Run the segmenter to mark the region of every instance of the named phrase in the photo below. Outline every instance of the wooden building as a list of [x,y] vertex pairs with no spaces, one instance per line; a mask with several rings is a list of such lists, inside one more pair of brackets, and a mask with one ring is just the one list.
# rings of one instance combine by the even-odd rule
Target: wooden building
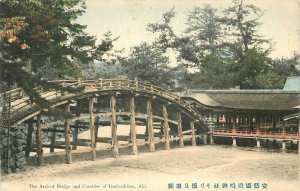
[[[256,147],[260,147],[260,141],[280,141],[282,144],[282,149],[286,149],[286,141],[298,141],[299,137],[297,108],[300,104],[300,86],[293,84],[288,79],[285,88],[281,90],[239,90],[235,89],[231,90],[191,90],[185,98],[191,104],[204,116],[211,122],[211,138],[216,137],[227,137],[232,138],[232,145],[237,146],[237,139],[256,139]],[[295,81],[294,77],[291,81]],[[288,142],[292,144],[294,142]]]

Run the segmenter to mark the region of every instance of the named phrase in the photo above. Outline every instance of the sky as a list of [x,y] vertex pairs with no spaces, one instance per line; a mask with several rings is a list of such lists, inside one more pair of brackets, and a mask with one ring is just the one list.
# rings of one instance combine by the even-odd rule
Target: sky
[[[116,36],[120,36],[119,40],[115,43],[117,49],[125,48],[126,53],[130,51],[130,47],[138,45],[144,41],[150,42],[153,38],[150,32],[146,31],[147,24],[162,21],[162,14],[174,7],[176,12],[176,16],[172,23],[174,30],[179,34],[184,30],[188,11],[195,6],[200,6],[206,3],[210,3],[213,7],[223,9],[231,4],[231,0],[145,0],[141,1],[135,0],[86,0],[87,8],[86,13],[78,19],[80,23],[87,25],[87,32],[91,35],[97,36],[100,41],[103,37],[103,34],[109,30]],[[300,53],[300,0],[244,0],[244,4],[253,4],[263,10],[264,14],[260,21],[264,24],[260,28],[259,33],[263,35],[268,39],[272,39],[275,44],[274,50],[270,56],[274,58],[279,57],[291,57],[295,52]]]

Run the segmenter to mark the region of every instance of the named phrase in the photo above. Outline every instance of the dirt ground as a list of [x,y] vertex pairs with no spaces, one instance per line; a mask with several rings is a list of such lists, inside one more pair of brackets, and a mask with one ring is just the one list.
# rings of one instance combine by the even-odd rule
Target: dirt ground
[[[47,190],[87,190],[91,191],[106,190],[149,190],[153,191],[160,190],[257,190],[284,191],[290,191],[297,190],[298,182],[298,168],[299,158],[297,154],[291,153],[280,153],[248,148],[221,146],[214,145],[187,146],[183,148],[178,148],[177,143],[173,143],[170,150],[164,150],[163,144],[158,144],[156,152],[150,153],[146,145],[139,146],[139,155],[131,155],[131,148],[124,148],[120,149],[120,158],[112,158],[112,151],[108,149],[106,150],[97,151],[97,161],[91,161],[91,154],[88,148],[76,151],[73,155],[73,164],[64,164],[65,160],[65,156],[63,152],[58,156],[46,155],[45,160],[45,166],[40,167],[34,166],[29,166],[26,171],[8,175],[2,177],[0,191],[28,190],[32,191]],[[30,161],[34,165],[34,156]]]

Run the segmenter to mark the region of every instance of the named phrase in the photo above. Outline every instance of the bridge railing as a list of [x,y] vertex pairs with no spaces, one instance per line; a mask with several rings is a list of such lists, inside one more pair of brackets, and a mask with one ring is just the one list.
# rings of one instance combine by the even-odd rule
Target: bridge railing
[[[180,96],[168,90],[164,89],[160,87],[149,84],[134,80],[120,79],[97,79],[95,80],[87,80],[83,81],[73,80],[61,80],[49,81],[52,82],[57,83],[65,87],[77,87],[81,86],[85,87],[85,91],[113,90],[133,90],[141,92],[149,93],[154,95],[158,95],[168,99],[176,102],[183,106],[196,116],[203,122],[207,121],[195,110],[186,102],[182,101]],[[0,94],[0,98],[7,104],[9,102],[11,106],[11,115],[17,115],[23,108],[27,107],[31,108],[32,103],[28,96],[19,88]],[[69,94],[63,92],[54,90],[44,91],[40,87],[35,89],[39,94],[40,92],[41,97],[49,101],[57,99],[57,98]]]

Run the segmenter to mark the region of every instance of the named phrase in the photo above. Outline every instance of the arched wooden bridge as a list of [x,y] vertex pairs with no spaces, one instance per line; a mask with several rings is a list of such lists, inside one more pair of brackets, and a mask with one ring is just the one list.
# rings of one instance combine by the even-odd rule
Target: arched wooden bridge
[[[165,142],[165,149],[170,149],[170,137],[175,140],[178,140],[180,147],[184,147],[184,137],[191,139],[192,145],[196,145],[196,136],[208,132],[205,119],[194,109],[178,95],[159,87],[133,80],[109,79],[98,79],[96,80],[77,81],[71,80],[60,80],[55,82],[64,86],[75,87],[84,86],[84,90],[76,94],[64,92],[39,90],[40,95],[50,103],[52,108],[63,109],[73,115],[60,119],[49,115],[46,110],[31,102],[21,89],[17,89],[1,94],[1,99],[5,109],[10,108],[9,114],[9,127],[13,128],[23,123],[27,125],[28,129],[26,152],[27,157],[31,151],[37,152],[39,165],[43,164],[43,148],[50,148],[50,153],[57,149],[65,149],[67,163],[71,163],[72,159],[71,151],[77,148],[77,146],[87,146],[91,147],[94,160],[96,157],[96,146],[97,142],[110,142],[115,158],[119,155],[118,147],[119,147],[118,141],[128,141],[134,155],[138,153],[137,143],[137,139],[144,139],[149,146],[150,151],[155,151],[155,144],[158,140]],[[98,135],[98,128],[104,123],[111,125],[111,137],[102,137]],[[130,133],[126,136],[117,134],[117,125],[121,123],[127,123],[130,129]],[[78,129],[89,129],[90,133],[90,139],[78,139]],[[42,132],[52,132],[50,144],[43,143],[42,136]],[[138,123],[146,125],[145,133],[137,134]],[[64,133],[64,141],[55,140],[55,133]],[[35,146],[32,142],[32,135],[33,131],[36,136]],[[105,121],[101,120],[102,118],[110,119]]]

